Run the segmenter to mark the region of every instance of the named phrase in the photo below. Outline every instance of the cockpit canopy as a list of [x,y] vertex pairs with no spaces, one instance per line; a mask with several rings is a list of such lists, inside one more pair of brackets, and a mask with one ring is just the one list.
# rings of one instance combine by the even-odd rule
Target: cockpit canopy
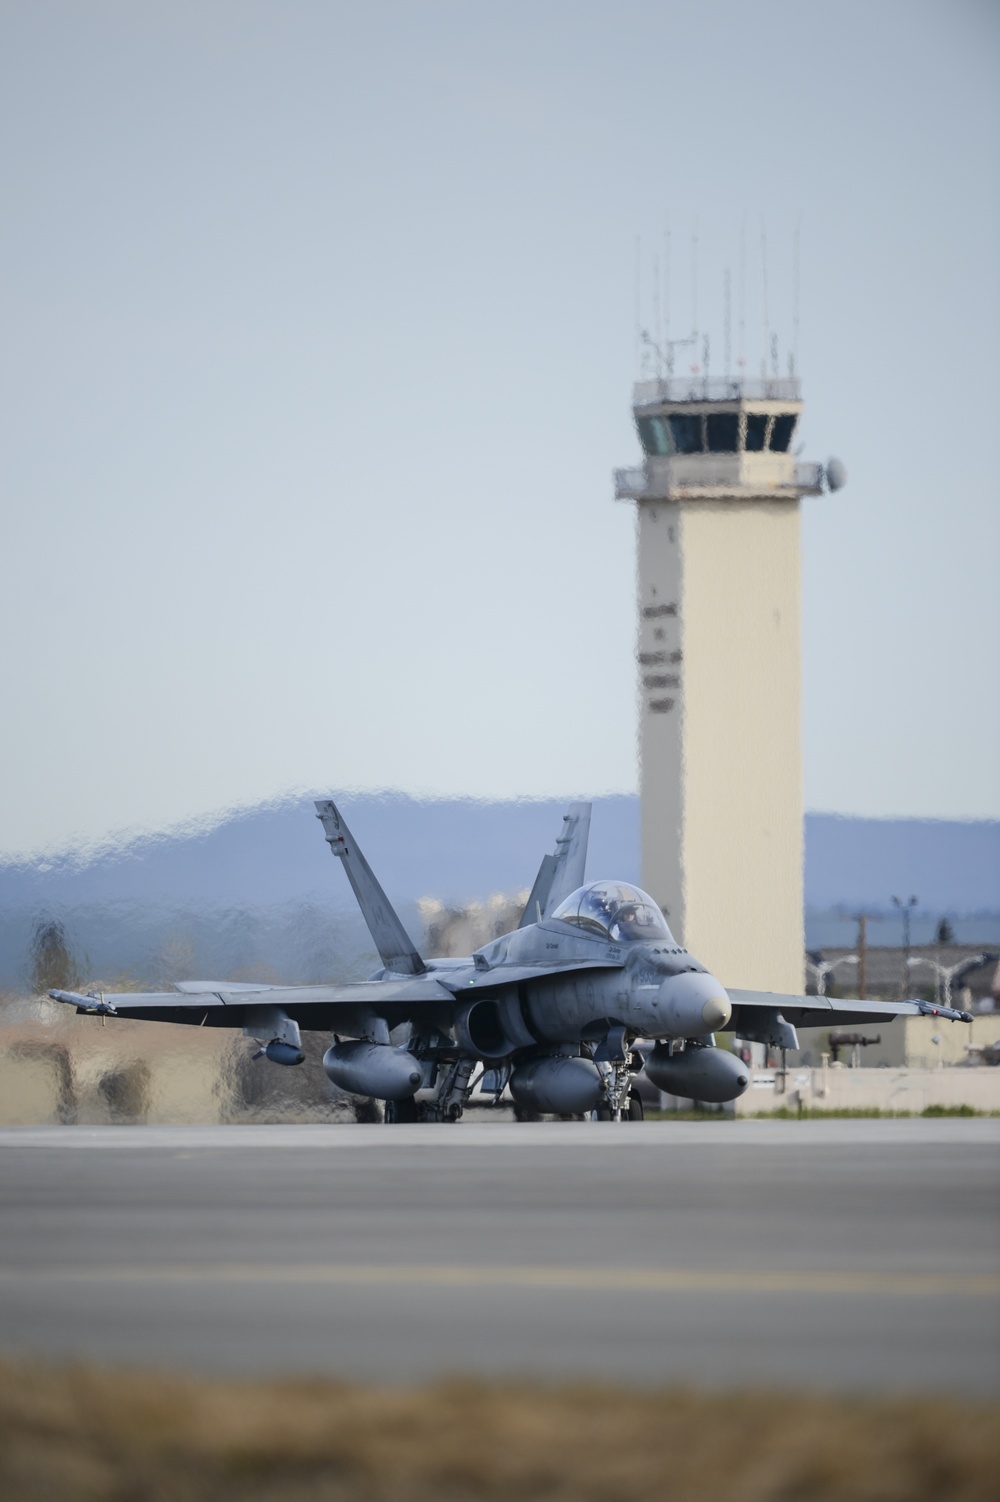
[[648,895],[636,887],[624,883],[604,881],[581,887],[570,894],[550,916],[555,919],[578,927],[595,936],[618,942],[634,940],[664,940],[672,944],[673,940],[665,920],[659,908]]

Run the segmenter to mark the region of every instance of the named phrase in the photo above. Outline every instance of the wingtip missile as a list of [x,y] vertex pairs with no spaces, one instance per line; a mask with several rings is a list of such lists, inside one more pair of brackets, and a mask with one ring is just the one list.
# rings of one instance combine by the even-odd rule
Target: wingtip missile
[[47,994],[50,998],[62,1003],[76,1006],[78,1012],[96,1015],[116,1015],[116,1009],[113,1004],[104,1000],[103,996],[97,993],[79,993],[51,988]]
[[920,1015],[939,1017],[949,1020],[970,1023],[974,1020],[973,1014],[967,1011],[917,999],[913,1003],[919,1010]]

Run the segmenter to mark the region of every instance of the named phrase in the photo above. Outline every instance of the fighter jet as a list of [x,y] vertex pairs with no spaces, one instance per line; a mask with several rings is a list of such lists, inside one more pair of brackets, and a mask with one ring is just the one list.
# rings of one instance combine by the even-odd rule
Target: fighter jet
[[617,880],[584,881],[592,806],[575,802],[565,816],[554,852],[543,858],[518,927],[464,958],[426,959],[418,952],[333,801],[320,799],[315,805],[327,842],[342,865],[383,963],[367,981],[337,985],[284,987],[227,982],[179,982],[171,993],[48,993],[83,1014],[240,1029],[262,1045],[255,1056],[286,1067],[303,1063],[301,1030],[333,1033],[322,1064],[331,1082],[355,1096],[382,1101],[385,1122],[457,1121],[477,1085],[498,1100],[508,1088],[521,1120],[546,1114],[618,1121],[642,1119],[642,1104],[635,1082],[641,1070],[656,1087],[678,1096],[719,1103],[736,1099],[749,1085],[749,1069],[737,1055],[716,1045],[714,1034],[723,1029],[777,1049],[798,1049],[797,1028],[862,1025],[922,1014],[969,1022],[970,1014],[917,1000],[886,1003],[728,989],[674,938],[658,905],[635,885]]

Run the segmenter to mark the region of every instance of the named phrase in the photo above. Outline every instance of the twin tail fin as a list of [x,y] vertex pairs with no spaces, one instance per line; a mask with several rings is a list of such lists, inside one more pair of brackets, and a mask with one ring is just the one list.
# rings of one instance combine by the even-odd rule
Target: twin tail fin
[[341,860],[377,950],[386,969],[397,973],[417,976],[426,973],[427,967],[351,834],[333,800],[315,801],[316,811],[333,854]]

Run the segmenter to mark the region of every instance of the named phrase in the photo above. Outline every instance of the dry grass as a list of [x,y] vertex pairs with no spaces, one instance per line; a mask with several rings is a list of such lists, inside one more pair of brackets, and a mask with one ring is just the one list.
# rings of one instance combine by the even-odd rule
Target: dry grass
[[696,1502],[994,1502],[998,1406],[917,1399],[860,1401],[795,1394],[747,1393],[714,1396],[682,1390],[637,1390],[591,1385],[545,1387],[457,1380],[411,1389],[384,1389],[316,1379],[242,1383],[0,1362],[0,1495],[8,1502],[291,1502],[600,1502],[636,1502],[637,1498]]

